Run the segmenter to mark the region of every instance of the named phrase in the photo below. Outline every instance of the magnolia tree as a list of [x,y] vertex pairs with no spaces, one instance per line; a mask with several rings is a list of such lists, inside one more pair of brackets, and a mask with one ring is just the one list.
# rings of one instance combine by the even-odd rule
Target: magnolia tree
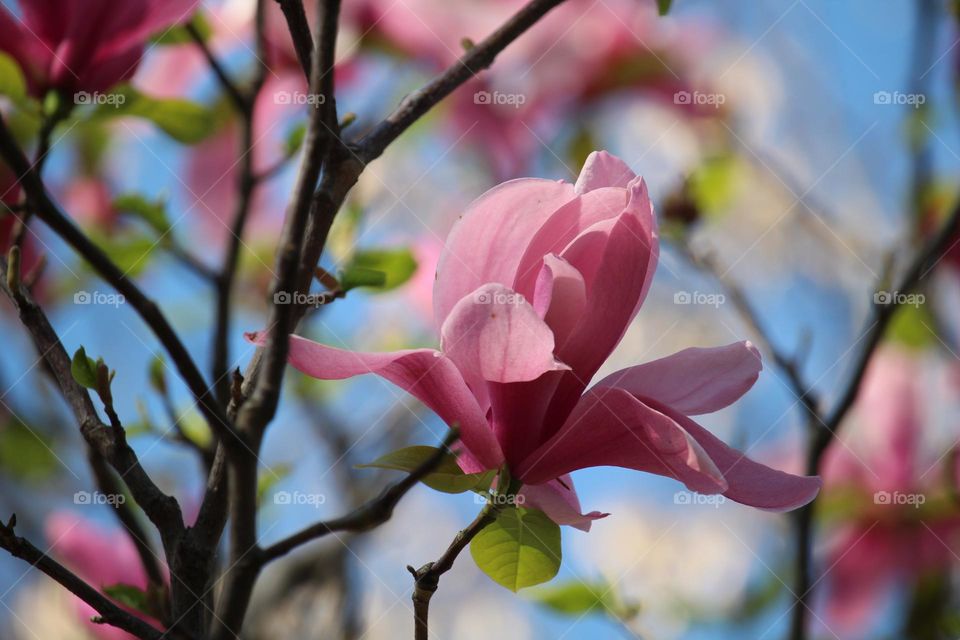
[[[43,632],[57,602],[47,597],[35,611],[6,609],[33,635],[116,638],[363,637],[349,575],[356,535],[380,528],[396,536],[385,544],[407,557],[408,629],[391,628],[387,637],[440,637],[436,623],[450,603],[431,603],[453,566],[468,563],[512,593],[552,581],[561,572],[562,538],[613,524],[618,515],[582,507],[571,473],[595,467],[617,467],[668,478],[676,505],[733,502],[773,513],[790,531],[773,588],[754,595],[753,609],[790,596],[776,621],[792,639],[868,636],[890,589],[907,584],[903,628],[910,637],[940,638],[950,630],[951,572],[960,525],[952,436],[929,448],[929,389],[954,389],[950,365],[923,361],[940,347],[915,338],[921,325],[951,354],[951,315],[925,310],[935,272],[954,270],[959,215],[925,172],[925,137],[915,133],[914,247],[862,296],[876,298],[830,389],[768,330],[768,319],[695,236],[713,213],[731,207],[730,176],[768,162],[742,145],[732,117],[742,106],[702,66],[721,33],[670,15],[670,0],[409,1],[271,0],[202,3],[197,0],[33,0],[0,7],[0,227],[2,290],[13,382],[0,399],[3,482],[20,487],[37,477],[56,490],[35,501],[10,498],[0,546],[71,593],[66,627]],[[396,174],[410,191],[423,179],[389,154],[423,120],[468,150],[472,168],[453,197],[440,193],[405,208],[427,230],[412,240],[370,233],[365,215]],[[634,100],[658,105],[714,149],[684,171],[655,209],[644,177],[645,159],[603,151],[596,113],[628,114]],[[710,293],[675,290],[668,316],[729,303],[740,323],[723,342],[688,336],[672,355],[619,362],[637,313],[658,314],[650,288],[659,266],[673,273],[680,262],[715,281]],[[701,417],[737,404],[762,375],[764,357],[804,423],[807,436],[791,454],[762,463],[714,435]],[[580,577],[534,589],[536,601],[560,615],[598,615],[634,636],[647,603],[627,597],[620,576]],[[265,460],[267,435],[312,420],[336,467],[337,503]],[[440,531],[435,508],[418,515],[406,532],[389,529],[420,483],[441,493],[473,495],[474,518],[459,531]],[[381,294],[393,300],[397,331],[380,352],[352,348],[370,340],[344,338],[362,314],[351,301]],[[922,125],[926,93],[877,92],[874,103],[905,105]],[[325,519],[280,526],[272,505],[307,504]],[[568,180],[532,177],[541,146],[572,172]],[[152,354],[142,366],[110,344],[127,333]],[[644,540],[637,527],[599,551],[619,558]],[[916,39],[922,43],[940,8],[919,2]],[[339,381],[367,374],[388,382],[361,393]],[[837,438],[850,415],[868,445]],[[543,141],[564,130],[563,160]],[[149,459],[155,446],[178,453],[164,465]],[[411,430],[440,420],[449,428],[411,437]],[[427,174],[450,152],[430,147]],[[819,514],[826,551],[814,555]],[[693,580],[708,581],[715,569],[692,569]],[[73,471],[78,442],[88,470]],[[24,378],[38,391],[10,393]],[[115,516],[103,523],[79,506]],[[375,415],[384,397],[398,410]],[[448,539],[418,555],[438,534]],[[76,480],[64,485],[58,464]],[[73,485],[73,510],[62,502]]]

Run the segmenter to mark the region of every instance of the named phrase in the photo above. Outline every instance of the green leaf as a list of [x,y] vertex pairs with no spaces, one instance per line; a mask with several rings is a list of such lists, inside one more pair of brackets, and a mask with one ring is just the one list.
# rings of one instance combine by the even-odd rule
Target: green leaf
[[86,388],[95,390],[97,387],[97,362],[87,356],[84,347],[80,347],[75,353],[72,359],[71,366],[71,372],[74,379],[81,385]]
[[657,0],[659,15],[663,16],[667,15],[670,10],[672,4],[672,0]]
[[43,481],[56,472],[60,464],[53,452],[54,444],[38,429],[33,429],[12,416],[8,421],[0,426],[0,470],[17,479]]
[[117,212],[139,217],[160,234],[164,234],[168,232],[171,226],[166,211],[166,203],[164,199],[150,200],[141,194],[133,193],[128,193],[117,196],[113,202],[113,207]]
[[0,52],[0,95],[5,95],[15,101],[23,100],[26,97],[27,87],[24,75],[19,65],[14,58],[5,53]]
[[107,253],[120,269],[128,276],[136,276],[148,266],[150,255],[159,249],[159,245],[156,240],[142,233],[126,233],[118,235],[108,235],[91,230],[90,236],[92,240]]
[[915,305],[903,304],[898,307],[894,313],[887,330],[887,338],[908,347],[920,349],[933,345],[937,340],[935,332],[936,321],[927,307],[919,304]]
[[[496,473],[495,469],[481,473],[467,474],[460,469],[453,454],[446,454],[436,469],[421,481],[432,489],[446,493],[460,493],[473,490],[484,491],[489,487]],[[417,469],[437,452],[437,448],[428,446],[411,446],[391,452],[368,464],[358,465],[358,468],[381,468],[402,471],[409,473]]]
[[155,618],[160,617],[160,607],[158,606],[157,600],[160,594],[151,595],[150,593],[130,584],[120,583],[103,587],[103,592],[118,603],[126,607]]
[[264,498],[271,493],[273,488],[282,480],[289,476],[292,470],[292,466],[285,464],[274,465],[259,474],[257,486],[257,500],[259,505],[264,502]]
[[148,370],[149,380],[152,387],[160,394],[166,395],[168,388],[166,382],[166,377],[165,373],[166,365],[163,357],[158,355],[152,359]]
[[536,602],[554,611],[568,615],[573,615],[577,616],[595,612],[602,613],[608,610],[613,610],[616,604],[610,595],[611,589],[609,585],[605,583],[589,584],[577,580],[539,589],[532,596]]
[[162,99],[150,97],[129,86],[124,86],[104,98],[104,102],[96,108],[95,116],[105,118],[128,116],[140,117],[151,122],[172,138],[182,143],[193,144],[200,142],[216,130],[215,116],[213,111],[195,102],[177,98]]
[[559,570],[562,556],[560,528],[541,511],[521,508],[505,508],[499,512],[496,520],[481,531],[470,544],[471,554],[478,567],[495,582],[515,592],[522,588],[543,583],[553,578]]
[[286,156],[291,157],[295,155],[299,150],[304,140],[307,128],[305,123],[299,123],[292,128],[288,133],[284,142],[284,152]]
[[380,249],[364,250],[356,252],[342,272],[340,279],[345,291],[361,286],[368,287],[374,287],[382,291],[386,291],[396,288],[408,281],[417,270],[417,262],[410,250],[406,248],[398,249]]
[[[187,32],[186,23],[166,29],[166,30],[150,38],[151,43],[158,45],[170,45],[194,43],[192,36]],[[213,29],[208,19],[202,12],[198,11],[188,22],[194,27],[201,37],[202,42],[207,42],[213,34]]]

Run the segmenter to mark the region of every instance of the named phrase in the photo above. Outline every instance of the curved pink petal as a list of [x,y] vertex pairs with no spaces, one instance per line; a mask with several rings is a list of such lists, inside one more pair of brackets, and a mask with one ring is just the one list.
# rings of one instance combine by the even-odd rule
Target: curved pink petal
[[434,290],[434,316],[437,328],[441,326],[455,304],[484,283],[497,282],[508,286],[513,283],[519,261],[531,239],[555,210],[574,197],[573,186],[567,183],[538,179],[524,178],[504,183],[484,193],[468,207],[449,235],[439,262]]
[[[407,350],[389,353],[368,353],[347,351],[323,345],[298,336],[291,336],[289,362],[293,367],[310,376],[327,380],[344,379],[363,374],[373,373],[393,383],[419,399],[449,425],[457,424],[464,444],[475,458],[488,468],[496,468],[503,462],[503,456],[483,413],[453,362],[442,354],[430,349]],[[263,332],[247,334],[249,341],[262,346],[267,338]]]
[[753,386],[762,368],[760,352],[748,340],[714,348],[689,348],[661,359],[615,372],[600,381],[597,385],[621,388],[638,397],[653,399],[685,415],[696,415],[714,412],[727,406],[734,402]]
[[503,285],[491,283],[480,287],[460,300],[452,309],[441,329],[441,351],[455,363],[469,383],[473,384],[481,381],[505,383],[531,381],[546,372],[567,368],[554,358],[554,337],[550,329],[525,299]]
[[570,475],[566,475],[562,477],[543,484],[535,485],[524,485],[518,494],[524,499],[524,506],[532,507],[541,510],[554,522],[559,525],[568,525],[586,532],[590,530],[593,521],[607,517],[610,514],[594,511],[584,514],[582,509]]
[[603,187],[616,187],[625,188],[636,176],[629,166],[619,158],[603,150],[590,153],[583,166],[575,186],[576,194],[582,194]]
[[790,511],[811,502],[817,495],[822,485],[821,478],[814,476],[798,476],[773,469],[750,459],[743,453],[728,446],[693,420],[667,407],[654,405],[666,415],[673,419],[687,432],[692,435],[721,471],[729,486],[722,495],[739,503],[770,511]]
[[541,484],[578,469],[600,466],[618,466],[675,478],[694,491],[711,494],[724,492],[728,487],[723,475],[698,442],[673,419],[641,402],[625,391],[614,388],[592,389],[583,396],[563,427],[513,470],[526,483]]
[[543,257],[543,266],[538,277],[534,295],[534,308],[552,330],[557,347],[563,345],[586,311],[586,287],[582,275],[567,261],[554,254],[549,254]]

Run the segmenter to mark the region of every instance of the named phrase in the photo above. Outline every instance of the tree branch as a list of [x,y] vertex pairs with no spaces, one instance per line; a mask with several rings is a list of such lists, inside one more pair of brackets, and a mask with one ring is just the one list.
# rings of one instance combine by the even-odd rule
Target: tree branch
[[297,57],[308,81],[310,77],[310,65],[313,49],[313,40],[302,0],[276,0],[282,12],[287,23]]
[[379,496],[367,502],[348,514],[339,518],[314,524],[264,549],[260,556],[261,563],[265,564],[285,555],[300,546],[334,532],[343,531],[360,532],[369,530],[388,521],[398,503],[406,493],[437,468],[458,438],[458,430],[451,429],[440,448],[413,471],[401,480],[385,488]]
[[[2,117],[0,117],[0,154],[18,177],[17,181],[23,188],[31,207],[42,220],[82,256],[104,280],[121,293],[151,329],[167,351],[190,390],[213,431],[222,437],[232,434],[232,429],[221,407],[217,405],[216,400],[188,351],[157,305],[150,299],[63,213],[50,197],[40,177],[30,165]],[[228,443],[235,438],[229,437]]]
[[125,611],[84,581],[41,551],[27,540],[14,534],[16,519],[14,515],[7,525],[0,524],[0,546],[12,555],[33,565],[96,610],[100,615],[100,621],[123,630],[143,640],[159,640],[168,636],[141,619]]
[[497,55],[551,10],[563,2],[563,0],[532,0],[492,34],[466,52],[459,61],[418,90],[406,97],[392,114],[377,125],[357,142],[356,146],[358,154],[364,164],[380,156],[387,146],[430,109],[468,80],[492,64]]

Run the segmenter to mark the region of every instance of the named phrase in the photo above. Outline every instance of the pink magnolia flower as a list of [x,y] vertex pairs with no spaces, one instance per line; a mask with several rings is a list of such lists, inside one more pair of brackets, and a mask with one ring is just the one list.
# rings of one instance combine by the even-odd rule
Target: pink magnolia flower
[[[142,589],[147,588],[147,577],[133,543],[124,532],[117,530],[107,530],[75,514],[63,511],[51,514],[46,522],[46,536],[50,546],[50,552],[81,578],[98,589],[119,584],[126,584]],[[94,637],[100,640],[128,640],[133,637],[125,632],[109,625],[97,624],[90,621],[92,617],[99,615],[94,609],[78,598],[74,597],[74,603],[78,619],[82,621]]]
[[820,488],[820,478],[795,476],[766,467],[730,448],[690,418],[729,406],[753,385],[761,368],[759,353],[748,341],[710,349],[690,348],[668,357],[613,373],[587,389],[589,382],[619,342],[645,298],[658,263],[658,242],[656,222],[645,184],[623,161],[605,152],[592,153],[575,184],[532,178],[513,180],[493,188],[472,203],[451,232],[438,265],[433,303],[441,350],[420,349],[386,353],[360,353],[332,348],[293,335],[289,363],[304,373],[322,379],[342,379],[365,373],[375,373],[415,395],[449,424],[459,425],[463,450],[458,460],[466,472],[508,466],[513,477],[522,481],[527,503],[546,512],[556,522],[586,529],[601,513],[582,514],[569,473],[589,467],[618,466],[675,478],[695,492],[723,495],[738,502],[770,510],[791,510],[812,500]]
[[38,96],[53,88],[65,91],[102,91],[130,78],[136,70],[150,36],[188,18],[199,4],[199,0],[125,0],[121,3],[110,0],[31,0],[20,2],[19,16],[0,6],[0,49],[15,58],[24,70],[32,93]]
[[834,536],[826,558],[826,623],[846,636],[869,631],[871,621],[897,586],[911,588],[927,573],[941,571],[952,565],[960,551],[960,514],[952,498],[951,457],[938,452],[925,452],[923,445],[929,389],[922,379],[922,363],[909,351],[886,345],[876,353],[868,368],[856,405],[858,420],[849,443],[836,443],[825,460],[826,509],[836,498],[847,518]]

